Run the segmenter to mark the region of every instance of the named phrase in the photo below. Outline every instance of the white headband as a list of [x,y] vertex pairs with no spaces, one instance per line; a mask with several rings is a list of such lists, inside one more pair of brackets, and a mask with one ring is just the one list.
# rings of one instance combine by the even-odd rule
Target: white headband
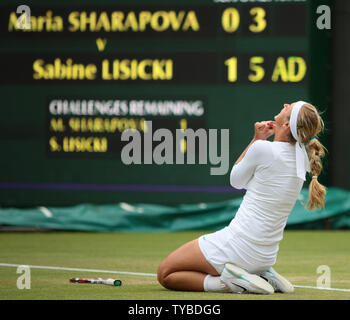
[[290,128],[292,135],[297,142],[295,143],[296,163],[297,176],[303,180],[305,181],[306,180],[305,175],[306,175],[306,171],[310,172],[310,164],[308,156],[304,144],[300,142],[300,139],[297,132],[297,124],[298,114],[301,108],[307,102],[301,101],[297,101],[299,102],[296,102],[292,109],[291,115],[290,118]]

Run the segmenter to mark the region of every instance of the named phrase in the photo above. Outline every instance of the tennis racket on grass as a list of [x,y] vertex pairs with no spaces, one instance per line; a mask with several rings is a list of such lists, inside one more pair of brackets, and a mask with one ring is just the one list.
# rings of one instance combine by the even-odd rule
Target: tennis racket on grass
[[99,284],[103,284],[115,286],[120,286],[122,285],[122,281],[118,279],[106,278],[70,278],[70,282],[73,283],[82,283]]

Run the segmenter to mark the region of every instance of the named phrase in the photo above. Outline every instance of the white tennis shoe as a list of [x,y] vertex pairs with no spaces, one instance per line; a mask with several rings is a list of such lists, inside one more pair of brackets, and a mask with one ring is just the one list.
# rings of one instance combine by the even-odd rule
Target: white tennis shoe
[[262,278],[257,275],[251,274],[243,269],[236,266],[230,263],[226,263],[223,271],[221,275],[221,280],[230,288],[231,292],[236,293],[249,293],[266,294],[270,294],[274,293],[273,287],[266,281]]
[[267,281],[273,287],[275,292],[288,293],[292,293],[294,292],[294,288],[292,284],[286,279],[276,272],[273,268],[269,268],[269,269],[264,272],[264,273],[260,274],[260,278],[261,277]]

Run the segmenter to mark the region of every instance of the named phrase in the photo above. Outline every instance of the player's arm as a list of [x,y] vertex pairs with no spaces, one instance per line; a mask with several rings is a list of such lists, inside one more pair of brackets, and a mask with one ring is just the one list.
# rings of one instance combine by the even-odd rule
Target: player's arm
[[254,137],[246,148],[240,156],[235,163],[235,165],[239,163],[244,157],[247,151],[254,142],[258,140],[265,140],[272,135],[273,135],[273,129],[275,125],[273,121],[264,121],[262,122],[256,122],[254,126]]
[[269,161],[271,157],[269,147],[264,140],[273,134],[274,123],[270,121],[264,121],[255,123],[255,133],[254,137],[244,151],[237,160],[231,171],[230,177],[230,181],[231,185],[235,188],[240,189],[246,188],[247,184],[252,178],[257,165],[262,164]]

